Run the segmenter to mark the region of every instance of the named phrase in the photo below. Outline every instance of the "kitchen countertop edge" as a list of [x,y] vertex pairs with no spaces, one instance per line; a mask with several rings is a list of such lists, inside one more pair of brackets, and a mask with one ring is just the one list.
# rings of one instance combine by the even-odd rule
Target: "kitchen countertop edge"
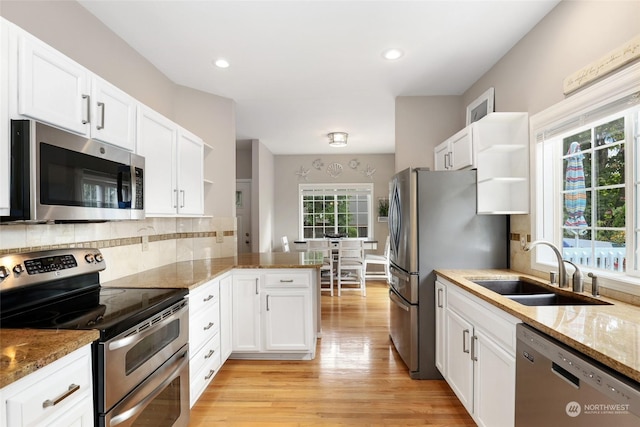
[[[604,297],[597,298],[614,305],[549,306],[539,307],[525,306],[509,299],[472,282],[472,280],[505,279],[517,279],[522,278],[549,285],[549,282],[534,276],[510,270],[454,270],[436,269],[435,273],[477,297],[510,314],[527,324],[620,373],[640,383],[640,355],[630,355],[627,361],[621,360],[612,352],[610,347],[596,342],[595,337],[584,336],[573,330],[569,322],[560,322],[554,326],[544,319],[564,319],[569,310],[578,310],[596,315],[600,314],[619,319],[623,323],[634,323],[630,329],[640,328],[640,307]],[[632,347],[637,340],[638,336],[631,336],[617,344],[625,346],[628,355],[633,352]],[[586,293],[581,294],[585,296],[590,296]]]

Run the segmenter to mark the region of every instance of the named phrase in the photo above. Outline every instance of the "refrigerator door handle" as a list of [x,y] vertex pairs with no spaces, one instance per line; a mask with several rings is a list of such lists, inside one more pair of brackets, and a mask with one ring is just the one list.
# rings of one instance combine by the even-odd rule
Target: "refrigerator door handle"
[[402,299],[396,295],[393,291],[390,290],[389,295],[391,302],[392,302],[397,306],[407,312],[409,312],[410,307],[402,301]]

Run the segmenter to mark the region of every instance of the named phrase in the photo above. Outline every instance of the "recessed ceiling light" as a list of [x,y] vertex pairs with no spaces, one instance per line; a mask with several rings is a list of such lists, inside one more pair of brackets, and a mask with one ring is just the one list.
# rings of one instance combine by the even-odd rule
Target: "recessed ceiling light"
[[404,53],[403,52],[402,50],[395,48],[385,50],[382,54],[383,58],[387,59],[388,60],[396,60],[402,57]]
[[228,61],[224,59],[220,58],[220,59],[215,60],[214,64],[219,68],[228,68],[230,65]]

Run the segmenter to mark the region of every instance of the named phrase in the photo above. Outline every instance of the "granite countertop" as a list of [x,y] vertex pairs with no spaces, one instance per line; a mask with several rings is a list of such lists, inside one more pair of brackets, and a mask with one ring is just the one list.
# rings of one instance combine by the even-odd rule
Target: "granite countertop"
[[[315,252],[244,253],[233,257],[178,262],[100,284],[107,287],[174,288],[186,288],[193,289],[226,272],[236,268],[319,268],[322,264],[322,253]],[[16,329],[0,329],[0,349],[2,353],[0,361],[0,388],[5,386],[68,354],[77,349],[98,339],[99,331]]]
[[5,386],[25,376],[94,341],[99,338],[99,332],[95,330],[80,331],[76,330],[48,330],[26,329],[1,329],[0,334],[0,344],[2,352],[0,358],[0,388]]
[[[436,270],[437,274],[467,291],[518,318],[529,325],[634,380],[640,382],[640,307],[604,297],[597,297],[613,305],[534,306],[524,306],[472,282],[472,280],[522,278],[551,286],[548,281],[532,276],[508,270]],[[580,293],[590,297],[589,293]]]
[[188,288],[192,290],[214,278],[235,268],[267,269],[274,268],[318,268],[322,266],[322,252],[273,252],[271,253],[254,253],[242,254],[232,257],[199,260],[179,262],[156,268],[100,284],[105,287],[171,288]]

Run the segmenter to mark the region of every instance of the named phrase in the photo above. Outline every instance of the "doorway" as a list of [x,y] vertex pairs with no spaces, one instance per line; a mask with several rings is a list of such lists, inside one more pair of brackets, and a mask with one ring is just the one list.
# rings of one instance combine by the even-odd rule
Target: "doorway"
[[238,236],[237,241],[237,253],[248,253],[252,251],[251,238],[251,179],[236,179],[236,205],[237,227]]

